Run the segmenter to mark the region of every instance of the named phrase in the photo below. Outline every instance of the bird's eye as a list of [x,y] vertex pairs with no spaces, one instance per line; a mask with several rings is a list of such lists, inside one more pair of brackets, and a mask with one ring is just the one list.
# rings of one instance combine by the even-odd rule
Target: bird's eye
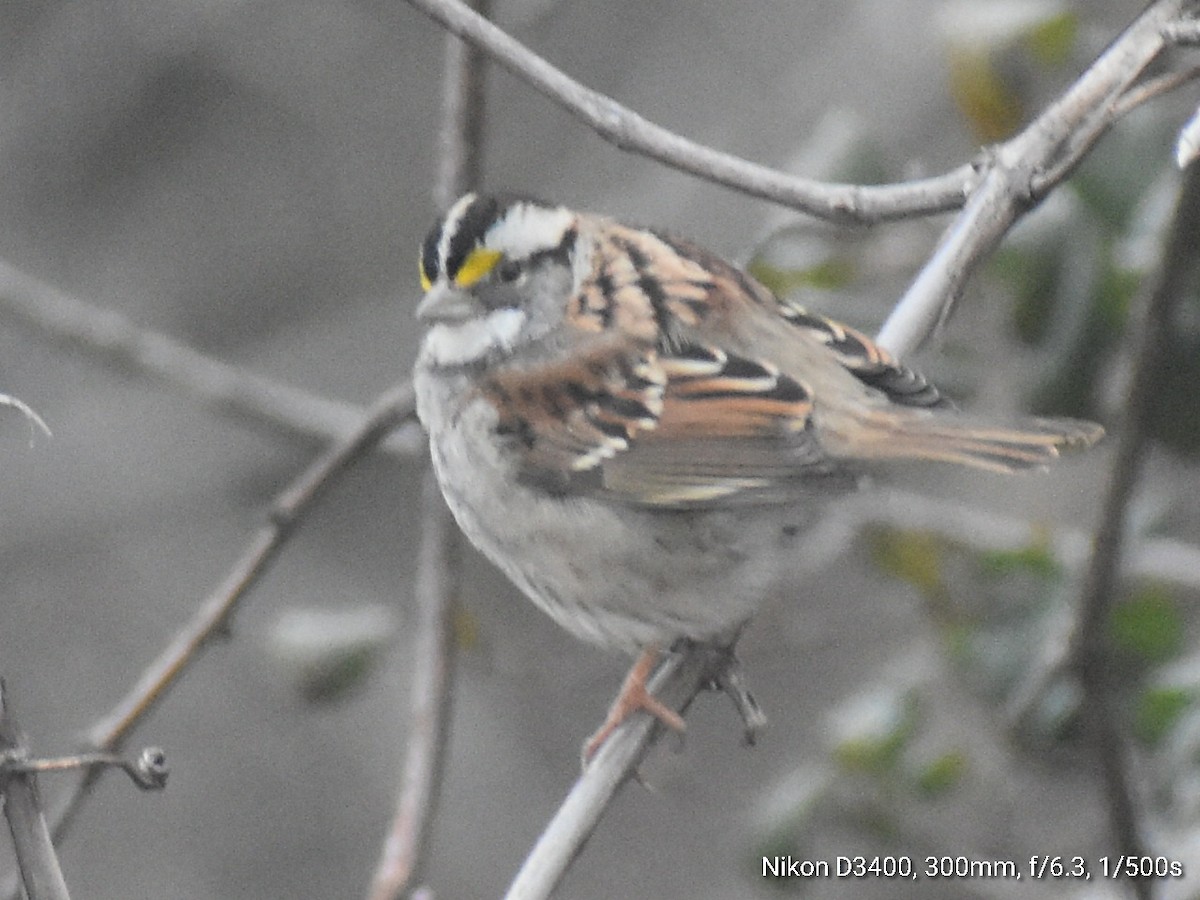
[[519,263],[505,258],[498,266],[496,270],[496,278],[503,283],[509,283],[514,281],[519,277],[521,270]]

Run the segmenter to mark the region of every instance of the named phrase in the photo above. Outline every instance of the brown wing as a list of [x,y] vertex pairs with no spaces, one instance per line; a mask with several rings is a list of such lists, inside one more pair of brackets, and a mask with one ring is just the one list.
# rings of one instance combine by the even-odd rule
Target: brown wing
[[[596,231],[592,275],[568,301],[564,326],[573,348],[569,360],[504,369],[491,377],[482,391],[498,410],[498,431],[511,439],[522,478],[557,494],[585,493],[627,503],[664,507],[690,507],[719,501],[786,502],[812,486],[851,483],[853,467],[874,460],[925,459],[1006,471],[1040,466],[1056,457],[1063,446],[1092,444],[1101,434],[1099,427],[1065,420],[1037,420],[997,429],[956,415],[933,386],[855,330],[781,301],[743,272],[702,249],[672,238],[609,223]],[[768,343],[789,360],[786,372],[756,350]],[[729,342],[714,340],[718,334],[737,337]]]
[[924,376],[899,362],[860,331],[779,298],[750,276],[705,249],[674,237],[657,235],[659,239],[679,255],[711,274],[702,308],[718,314],[733,304],[749,302],[765,307],[808,338],[827,347],[836,361],[862,383],[881,392],[891,402],[906,406],[932,408],[953,406]]
[[556,494],[584,493],[633,504],[666,507],[696,506],[735,496],[745,500],[785,499],[810,479],[834,472],[812,431],[812,398],[806,388],[765,361],[734,355],[708,345],[682,344],[671,350],[652,348],[630,351],[626,342],[601,341],[568,361],[497,373],[485,384],[484,395],[498,409],[498,432],[511,440],[523,479]]

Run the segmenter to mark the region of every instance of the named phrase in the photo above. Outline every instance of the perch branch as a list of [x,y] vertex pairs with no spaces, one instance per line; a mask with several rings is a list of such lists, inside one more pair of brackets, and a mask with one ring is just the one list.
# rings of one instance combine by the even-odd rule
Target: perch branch
[[[642,715],[630,718],[605,741],[577,781],[527,857],[505,896],[507,900],[542,900],[550,895],[596,826],[617,791],[632,776],[645,753],[663,729],[654,718]],[[670,654],[649,684],[652,693],[670,707],[682,713],[694,698],[714,676],[714,669],[727,664],[726,652],[695,645],[684,654]]]

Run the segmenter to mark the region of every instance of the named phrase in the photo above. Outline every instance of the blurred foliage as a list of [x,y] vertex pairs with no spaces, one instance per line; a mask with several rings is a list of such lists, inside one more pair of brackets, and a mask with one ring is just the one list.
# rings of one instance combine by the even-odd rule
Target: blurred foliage
[[[1034,412],[1099,418],[1114,364],[1124,344],[1133,309],[1151,266],[1155,265],[1162,231],[1179,181],[1165,156],[1156,167],[1146,165],[1145,146],[1166,146],[1169,122],[1144,116],[1126,124],[1085,161],[1071,183],[1059,191],[1047,216],[1040,209],[993,258],[988,274],[1007,288],[1012,298],[1011,320],[1014,335],[1044,361],[1027,405]],[[1178,452],[1193,455],[1200,451],[1200,410],[1194,402],[1194,386],[1200,374],[1200,332],[1195,311],[1200,310],[1200,287],[1193,281],[1186,308],[1159,354],[1157,402],[1147,413],[1151,436]]]
[[[1043,537],[1021,547],[978,552],[925,532],[881,528],[869,536],[873,559],[880,570],[915,588],[931,605],[931,622],[942,634],[946,657],[980,698],[1004,709],[1042,663],[1041,657],[1052,635],[1061,631],[1062,648],[1069,639],[1064,624],[1069,622],[1077,585]],[[1160,667],[1176,658],[1184,647],[1184,623],[1177,599],[1160,584],[1134,584],[1110,613],[1109,633],[1114,651],[1115,676],[1124,684],[1136,733],[1160,735],[1171,726],[1178,711],[1162,698],[1176,696],[1167,689],[1161,697],[1157,692]],[[1071,672],[1056,673],[1036,694],[1022,716],[1022,735],[1040,745],[1071,739],[1078,734],[1077,717],[1082,696]],[[891,746],[878,740],[861,747],[851,743],[843,758],[880,763]]]
[[1015,549],[992,550],[981,553],[978,560],[981,572],[986,577],[1002,577],[1020,572],[1027,572],[1046,580],[1058,579],[1063,574],[1061,565],[1054,555],[1047,534],[1046,539]]
[[1131,596],[1114,605],[1110,617],[1110,635],[1114,649],[1133,658],[1135,663],[1151,665],[1163,663],[1177,655],[1183,646],[1183,622],[1178,606],[1170,592],[1161,586],[1152,584],[1136,589]]
[[835,764],[845,772],[880,776],[894,773],[917,727],[918,717],[917,697],[914,691],[881,689],[856,698],[837,711],[833,727],[834,732],[832,754]]
[[[806,763],[772,784],[758,804],[747,867],[758,879],[763,857],[811,858],[817,837],[831,829],[851,829],[857,836],[891,845],[902,841],[914,810],[953,795],[971,772],[969,751],[931,735],[920,708],[920,694],[927,686],[919,675],[902,675],[885,684],[852,697],[829,715],[828,748],[831,765]],[[787,892],[804,892],[808,880],[794,877],[789,879],[771,879],[771,886]]]
[[267,645],[270,656],[287,681],[308,703],[328,703],[341,700],[363,684],[376,669],[393,642],[397,629],[394,611],[380,606],[370,605],[347,608],[295,608],[284,611],[272,625],[267,636]]
[[1047,78],[1075,58],[1079,17],[1057,0],[962,0],[944,6],[940,24],[948,60],[948,84],[951,94],[973,136],[982,143],[993,143],[1013,135],[1025,121],[1040,99],[1039,92]]
[[1160,744],[1178,723],[1186,710],[1194,704],[1196,698],[1192,692],[1178,687],[1151,687],[1142,692],[1135,707],[1134,734],[1144,743],[1152,746]]
[[973,135],[982,143],[994,143],[1014,134],[1026,117],[1026,110],[1018,95],[1001,75],[993,61],[987,54],[968,51],[951,51],[949,62],[949,78],[952,95],[961,112],[971,127]]
[[480,626],[478,618],[474,613],[457,605],[453,611],[451,625],[455,644],[459,649],[468,650],[476,648],[480,642]]
[[880,570],[901,580],[913,587],[928,601],[939,602],[945,599],[947,592],[943,577],[942,556],[945,544],[940,536],[931,532],[886,528],[871,530],[868,536],[873,561]]
[[[1016,230],[990,263],[990,273],[1012,296],[1012,329],[1019,342],[1037,352],[1039,377],[1027,400],[1033,412],[1097,418],[1103,405],[1105,386],[1130,321],[1130,311],[1147,270],[1154,264],[1162,226],[1178,182],[1167,152],[1179,123],[1162,109],[1145,109],[1127,118],[1087,156],[1070,181]],[[1026,118],[1039,90],[1057,83],[1060,67],[1075,61],[1080,23],[1072,8],[1053,0],[972,0],[947,5],[941,24],[949,61],[948,84],[967,125],[981,142],[1007,138]],[[1200,328],[1183,323],[1161,353],[1159,404],[1148,413],[1153,436],[1177,451],[1189,454],[1200,452],[1200,414],[1192,395],[1200,367]],[[1146,147],[1165,148],[1147,165]]]
[[964,751],[955,749],[945,752],[933,758],[918,771],[916,785],[923,793],[930,797],[934,797],[942,795],[958,786],[967,774],[969,766],[967,757]]
[[847,287],[858,273],[853,259],[846,255],[837,256],[832,253],[828,257],[814,261],[811,266],[787,269],[775,266],[761,259],[755,259],[746,267],[750,274],[778,296],[785,297],[805,288],[826,291]]
[[1075,49],[1079,26],[1079,19],[1074,13],[1065,11],[1056,14],[1051,13],[1031,28],[1026,37],[1025,42],[1033,58],[1046,67],[1054,67],[1061,66],[1069,62]]

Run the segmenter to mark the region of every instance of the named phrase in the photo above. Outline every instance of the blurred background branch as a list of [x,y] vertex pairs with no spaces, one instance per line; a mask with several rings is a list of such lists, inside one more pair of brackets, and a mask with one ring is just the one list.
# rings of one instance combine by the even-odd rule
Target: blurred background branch
[[[1161,348],[1167,344],[1197,265],[1195,250],[1200,227],[1200,167],[1191,166],[1181,180],[1158,266],[1150,273],[1140,297],[1132,376],[1125,399],[1107,493],[1091,556],[1082,585],[1080,611],[1072,658],[1084,691],[1084,722],[1103,777],[1115,853],[1141,859],[1148,851],[1146,829],[1140,809],[1139,788],[1130,759],[1127,729],[1122,725],[1112,652],[1107,631],[1125,559],[1130,507],[1138,485],[1147,448],[1148,416],[1158,391]],[[1153,880],[1146,877],[1132,881],[1137,895],[1144,900],[1153,896]]]
[[[0,771],[0,801],[11,835],[25,896],[30,900],[69,900],[69,894],[59,861],[44,817],[36,773],[31,771]],[[23,759],[28,753],[25,738],[15,719],[4,682],[0,679],[0,759]]]
[[[338,475],[359,459],[412,412],[413,398],[411,385],[403,383],[384,393],[373,403],[360,427],[325,451],[278,496],[267,514],[268,521],[257,531],[220,586],[200,605],[191,621],[176,635],[167,648],[145,669],[125,697],[89,730],[88,743],[95,751],[117,752],[131,733],[194,663],[200,652],[216,638],[228,632],[236,610],[251,588],[257,583],[292,534],[297,524]],[[105,767],[91,766],[64,797],[53,815],[53,832],[56,842],[63,838]]]
[[[408,736],[399,796],[369,893],[370,900],[396,900],[421,887],[422,870],[428,851],[446,763],[454,676],[454,615],[462,577],[463,540],[445,504],[431,467],[425,474],[421,497],[421,538],[414,594],[419,619],[413,642],[414,677],[408,720]],[[450,33],[445,38],[441,120],[438,138],[438,167],[432,195],[435,207],[447,208],[459,195],[479,185],[485,155],[484,126],[486,110],[487,67],[485,56]],[[473,0],[472,9],[485,18],[490,12],[491,0]]]
[[[353,404],[335,401],[278,380],[254,374],[245,367],[227,363],[203,353],[183,341],[137,325],[126,315],[70,294],[0,261],[0,311],[65,347],[78,348],[124,371],[173,389],[214,411],[317,443],[344,439],[362,427],[365,411]],[[381,443],[381,450],[401,458],[410,458],[425,453],[425,441],[416,422],[397,430]]]

